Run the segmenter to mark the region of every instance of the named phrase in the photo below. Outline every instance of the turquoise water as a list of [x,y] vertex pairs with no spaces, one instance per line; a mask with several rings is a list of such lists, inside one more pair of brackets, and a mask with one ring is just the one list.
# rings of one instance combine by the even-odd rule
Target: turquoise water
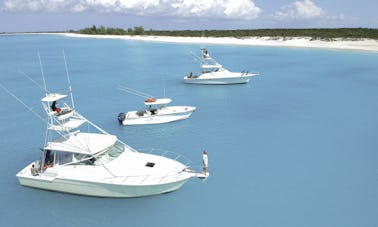
[[[205,45],[218,61],[231,70],[240,71],[246,69],[261,72],[249,84],[226,86],[204,86],[184,84],[181,79],[191,71],[196,72],[199,64],[190,57],[190,51],[198,53],[201,45],[98,39],[70,38],[57,35],[0,35],[0,82],[19,97],[37,113],[43,115],[40,100],[44,94],[43,90],[26,78],[25,74],[42,85],[37,53],[40,52],[49,90],[67,93],[67,82],[62,54],[65,49],[77,109],[81,114],[135,148],[160,148],[178,152],[192,160],[197,168],[201,163],[201,153],[204,148],[208,149],[211,176],[205,183],[194,178],[176,192],[158,196],[129,199],[110,199],[86,197],[27,188],[19,185],[15,174],[26,165],[39,157],[44,135],[45,124],[4,91],[0,90],[1,111],[0,116],[0,168],[2,175],[0,179],[0,226],[31,226],[37,224],[53,226],[261,226],[265,227],[282,226],[378,227],[378,53],[337,51],[311,49]],[[125,127],[119,125],[116,119],[118,113],[143,108],[143,99],[116,89],[120,84],[158,96],[166,95],[174,100],[172,104],[197,106],[197,110],[188,120],[162,125]]]

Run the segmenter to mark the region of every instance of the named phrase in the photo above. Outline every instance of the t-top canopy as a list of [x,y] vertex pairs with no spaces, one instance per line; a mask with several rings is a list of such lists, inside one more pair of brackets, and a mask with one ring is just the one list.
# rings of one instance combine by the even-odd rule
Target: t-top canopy
[[52,142],[49,142],[45,148],[45,150],[49,150],[62,151],[73,153],[78,153],[88,155],[92,155],[102,151],[114,145],[117,140],[116,136],[112,135],[93,133],[83,133],[79,132],[79,133],[67,135],[66,137],[61,137],[56,140]]
[[49,94],[40,101],[46,102],[50,102],[57,101],[66,97],[68,96],[66,95],[64,95],[56,93],[51,93],[53,94]]
[[149,102],[145,101],[144,104],[147,105],[160,105],[169,104],[172,100],[169,98],[164,98],[160,99],[153,99],[156,101],[147,101]]

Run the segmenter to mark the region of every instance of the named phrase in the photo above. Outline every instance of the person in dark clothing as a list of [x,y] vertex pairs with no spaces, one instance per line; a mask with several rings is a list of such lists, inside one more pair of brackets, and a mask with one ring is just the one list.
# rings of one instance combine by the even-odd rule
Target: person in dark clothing
[[61,108],[56,107],[56,103],[58,102],[54,101],[53,102],[51,106],[51,109],[56,112],[59,113],[61,112]]

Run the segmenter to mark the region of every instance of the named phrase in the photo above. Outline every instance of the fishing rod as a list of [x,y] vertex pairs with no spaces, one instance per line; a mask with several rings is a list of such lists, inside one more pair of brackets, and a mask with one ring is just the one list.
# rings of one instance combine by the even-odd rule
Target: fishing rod
[[164,96],[162,97],[166,98],[166,90],[165,81],[163,78],[163,94]]

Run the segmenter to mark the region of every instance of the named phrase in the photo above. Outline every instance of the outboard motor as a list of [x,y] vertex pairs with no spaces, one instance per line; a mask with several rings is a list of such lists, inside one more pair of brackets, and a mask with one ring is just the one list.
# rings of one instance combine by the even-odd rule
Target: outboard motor
[[124,120],[126,116],[126,114],[124,113],[119,113],[118,118],[119,123],[120,123],[121,125]]

